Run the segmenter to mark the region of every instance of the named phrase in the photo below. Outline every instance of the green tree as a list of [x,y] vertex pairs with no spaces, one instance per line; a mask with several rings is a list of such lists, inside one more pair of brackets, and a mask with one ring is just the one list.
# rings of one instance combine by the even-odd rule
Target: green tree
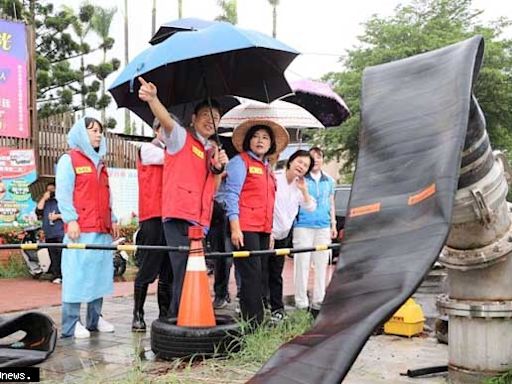
[[222,21],[226,21],[232,24],[236,25],[238,20],[237,13],[237,0],[218,0],[217,3],[221,8],[223,13],[215,18],[215,20]]
[[72,18],[71,26],[76,36],[78,37],[80,46],[80,69],[79,67],[80,75],[80,105],[79,109],[81,109],[84,115],[87,107],[86,101],[87,95],[91,90],[96,88],[96,86],[91,87],[86,84],[86,80],[85,55],[90,52],[89,44],[86,43],[85,39],[90,30],[90,21],[94,11],[94,7],[88,3],[84,3],[80,9],[78,17],[75,17],[73,9],[65,4],[62,9]]
[[342,96],[352,110],[352,117],[338,129],[327,130],[314,136],[316,143],[327,149],[328,158],[344,156],[346,160],[345,170],[350,172],[357,156],[358,144],[358,134],[360,127],[360,107],[359,100],[361,89],[362,72],[365,67],[376,65],[404,58],[446,46],[479,34],[485,37],[485,50],[484,61],[475,88],[475,94],[486,116],[488,133],[494,148],[505,150],[512,154],[512,134],[509,127],[512,120],[512,41],[502,37],[504,28],[511,26],[510,20],[503,18],[486,25],[476,19],[482,12],[471,8],[471,0],[415,0],[410,5],[397,7],[393,16],[382,18],[376,15],[370,18],[365,24],[365,32],[359,37],[360,45],[348,51],[343,60],[346,70],[340,73],[331,73],[324,76],[324,80],[329,81]]
[[[98,74],[105,76],[105,72],[102,67],[90,65],[85,66],[84,57],[101,47],[91,48],[86,39],[89,26],[95,8],[87,3],[82,3],[77,15],[71,7],[63,6],[58,11],[54,9],[53,4],[46,1],[30,1],[30,7],[24,7],[22,2],[17,0],[0,0],[0,14],[23,21],[34,26],[36,38],[35,46],[37,71],[36,72],[38,112],[39,116],[43,117],[62,112],[83,110],[87,107],[98,108],[98,93],[100,86],[98,79]],[[76,69],[71,65],[70,59],[80,59],[80,68]],[[109,128],[113,128],[116,120],[108,119],[109,124]],[[113,60],[112,67],[119,67],[118,61]],[[78,104],[76,95],[80,100]]]
[[94,9],[94,13],[91,20],[91,29],[101,38],[101,44],[100,46],[103,52],[103,62],[97,67],[98,71],[97,74],[102,83],[101,97],[98,101],[98,105],[102,112],[102,120],[105,121],[106,117],[106,112],[105,110],[111,102],[111,97],[106,94],[105,80],[107,76],[119,67],[119,60],[107,62],[107,51],[113,47],[114,39],[110,37],[109,33],[113,18],[118,8],[104,8],[97,6]]

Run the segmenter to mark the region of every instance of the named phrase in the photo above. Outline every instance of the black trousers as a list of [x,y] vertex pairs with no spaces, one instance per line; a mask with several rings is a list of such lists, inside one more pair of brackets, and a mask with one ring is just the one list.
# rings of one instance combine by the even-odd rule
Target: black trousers
[[[219,252],[228,252],[232,251],[231,243],[228,237],[228,221],[223,207],[217,202],[215,202],[212,217],[210,229],[207,236],[208,251]],[[215,266],[214,271],[214,290],[216,298],[229,298],[229,292],[228,292],[230,273],[233,262],[233,257],[223,257],[214,259]]]
[[[254,325],[262,322],[264,313],[263,306],[263,292],[262,287],[265,280],[263,276],[262,263],[262,258],[259,256],[251,256],[249,257],[238,257],[234,259],[235,267],[240,276],[240,306],[242,317],[250,322]],[[244,246],[241,250],[259,250],[268,249],[269,246],[270,234],[257,232],[243,232],[244,238]]]
[[[169,285],[172,281],[172,273],[168,253],[165,251],[152,251],[142,250],[138,251],[139,261],[139,268],[134,282],[135,288],[142,288],[147,285],[154,282],[158,276],[160,283]],[[137,245],[166,245],[161,218],[152,218],[140,222],[139,232],[137,238]]]
[[[61,266],[62,250],[61,248],[48,248],[49,255],[51,263],[48,272],[54,276],[54,278],[62,278]],[[63,239],[63,235],[62,237],[57,237],[47,238],[44,240],[48,243],[62,243]]]
[[[177,317],[181,296],[183,283],[185,275],[188,258],[188,252],[176,252],[170,251],[169,254],[170,263],[173,277],[172,286],[172,297],[169,315],[172,317]],[[189,246],[188,229],[192,224],[187,221],[178,219],[172,219],[163,223],[164,230],[166,241],[168,246]]]

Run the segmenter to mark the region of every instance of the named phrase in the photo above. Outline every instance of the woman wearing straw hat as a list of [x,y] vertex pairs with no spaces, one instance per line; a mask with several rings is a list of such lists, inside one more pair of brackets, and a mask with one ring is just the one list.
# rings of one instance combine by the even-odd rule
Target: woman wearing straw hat
[[[280,153],[288,144],[289,138],[287,131],[280,125],[270,120],[256,119],[251,119],[243,122],[235,128],[232,138],[233,145],[240,154],[231,159],[227,167],[227,176],[221,187],[221,192],[224,201],[229,224],[231,242],[236,249],[249,250],[269,249],[270,235],[272,228],[273,215],[276,187],[275,179],[268,160],[269,156]],[[268,281],[265,259],[269,256],[252,256],[245,258],[235,258],[235,267],[240,276],[241,281],[240,294],[240,305],[242,317],[258,325],[263,319],[263,292],[264,282]]]

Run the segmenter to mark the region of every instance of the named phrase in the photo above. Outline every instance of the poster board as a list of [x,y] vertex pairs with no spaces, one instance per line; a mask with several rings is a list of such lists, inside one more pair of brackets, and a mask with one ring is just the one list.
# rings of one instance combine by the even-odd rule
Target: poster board
[[0,148],[0,227],[23,226],[33,225],[37,220],[35,213],[36,204],[32,199],[29,189],[29,185],[37,179],[34,151],[30,149],[25,149],[21,150],[8,148]]
[[120,168],[108,168],[109,179],[110,187],[113,199],[113,211],[121,224],[127,224],[131,222],[134,216],[138,215],[138,190],[137,169]]

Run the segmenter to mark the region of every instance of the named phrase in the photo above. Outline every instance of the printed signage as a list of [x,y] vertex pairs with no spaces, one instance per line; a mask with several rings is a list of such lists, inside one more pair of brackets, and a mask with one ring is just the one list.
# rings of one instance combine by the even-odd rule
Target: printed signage
[[34,150],[21,150],[6,148],[0,148],[0,227],[23,226],[27,226],[36,222],[37,218],[35,214],[36,203],[32,199],[29,189],[29,185],[37,179],[36,171]]
[[22,23],[0,20],[0,136],[5,136],[23,138],[29,138],[28,104],[28,94],[27,65],[28,57],[25,25]]

